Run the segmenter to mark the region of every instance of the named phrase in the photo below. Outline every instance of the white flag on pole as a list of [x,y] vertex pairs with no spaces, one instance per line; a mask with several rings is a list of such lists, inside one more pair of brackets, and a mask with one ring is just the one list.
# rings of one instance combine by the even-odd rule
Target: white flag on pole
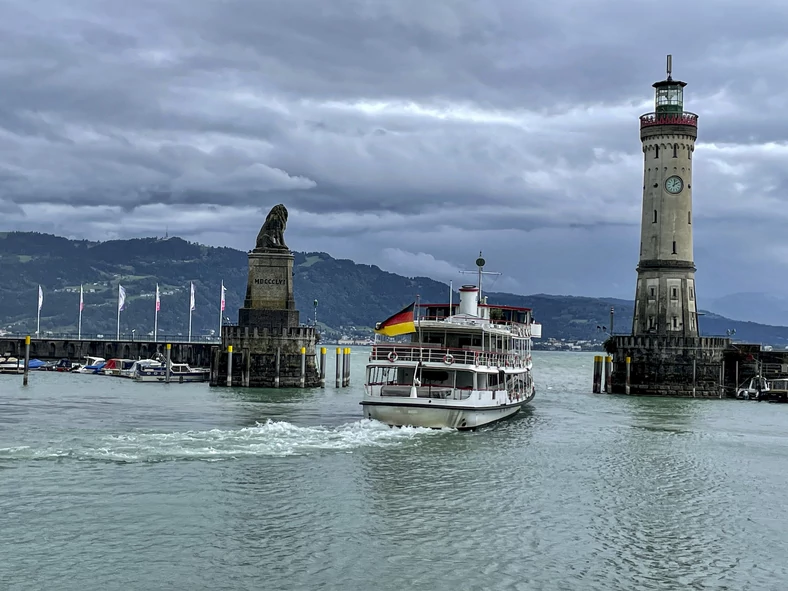
[[221,311],[225,311],[225,296],[226,288],[223,284],[223,282],[222,281],[221,292]]
[[122,311],[125,303],[126,293],[124,288],[119,284],[118,308],[119,311]]
[[156,284],[156,285],[155,308],[156,312],[160,311],[160,293],[158,284]]
[[38,310],[40,311],[42,307],[43,301],[43,293],[42,288],[39,284],[38,289]]
[[195,284],[191,283],[191,288],[190,307],[190,311],[196,310],[195,309],[195,294],[194,285]]
[[81,284],[80,288],[80,292],[79,309],[81,312],[84,308],[83,291],[83,287]]

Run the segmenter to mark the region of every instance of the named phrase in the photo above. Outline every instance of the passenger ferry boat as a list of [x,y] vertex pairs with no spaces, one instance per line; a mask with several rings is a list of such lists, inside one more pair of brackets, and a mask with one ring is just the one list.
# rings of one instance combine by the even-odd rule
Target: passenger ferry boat
[[[374,419],[392,426],[413,426],[435,428],[473,429],[514,415],[536,395],[532,373],[531,338],[541,338],[541,325],[533,322],[530,308],[492,305],[480,297],[480,289],[475,285],[464,285],[460,290],[460,303],[412,305],[376,327],[376,334],[412,334],[410,343],[375,342],[366,369],[364,397],[361,402],[365,418]],[[417,311],[408,320],[409,309]],[[405,325],[404,332],[399,332],[396,327]]]

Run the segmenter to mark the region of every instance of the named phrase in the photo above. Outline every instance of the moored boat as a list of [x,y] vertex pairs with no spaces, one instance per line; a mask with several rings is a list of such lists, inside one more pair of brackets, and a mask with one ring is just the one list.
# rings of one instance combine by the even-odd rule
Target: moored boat
[[[394,426],[414,426],[436,428],[472,429],[513,416],[536,395],[532,372],[531,339],[541,337],[541,325],[533,321],[530,308],[488,304],[476,285],[465,285],[460,290],[460,304],[412,304],[377,326],[376,333],[391,336],[411,333],[411,341],[405,343],[377,342],[377,336],[366,368],[365,391],[362,401],[364,416]],[[480,260],[479,285],[484,261]]]
[[76,366],[76,368],[70,371],[77,373],[96,374],[103,368],[106,363],[105,359],[101,357],[89,356],[85,356],[85,364],[81,366]]
[[[207,382],[211,370],[202,368],[191,368],[188,364],[182,363],[172,363],[170,366],[170,381],[175,383],[196,382]],[[158,365],[137,366],[132,377],[135,381],[142,382],[166,382],[166,364],[160,364]]]

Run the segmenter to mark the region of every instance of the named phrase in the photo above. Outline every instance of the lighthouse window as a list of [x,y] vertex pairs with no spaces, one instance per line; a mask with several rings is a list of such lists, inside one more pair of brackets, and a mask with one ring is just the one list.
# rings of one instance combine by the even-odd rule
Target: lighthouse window
[[688,211],[688,224],[691,224],[691,212]]
[[673,158],[677,158],[677,153],[678,145],[676,144],[674,144],[673,149]]
[[692,160],[691,159],[692,150],[691,147],[688,147],[688,159]]
[[677,316],[673,316],[672,318],[673,322],[673,328],[678,328],[678,320]]
[[650,297],[653,298],[655,297],[655,289],[654,287],[650,287]]
[[672,298],[674,298],[674,299],[678,297],[677,288],[673,287],[675,288],[672,288]]
[[673,241],[672,246],[672,254],[677,254],[676,247],[676,241]]
[[654,327],[654,316],[649,316],[648,323],[648,327],[649,329],[653,329]]
[[658,214],[656,209],[655,211],[654,209],[653,216],[653,223],[657,223]]
[[655,158],[659,158],[659,146],[655,146]]

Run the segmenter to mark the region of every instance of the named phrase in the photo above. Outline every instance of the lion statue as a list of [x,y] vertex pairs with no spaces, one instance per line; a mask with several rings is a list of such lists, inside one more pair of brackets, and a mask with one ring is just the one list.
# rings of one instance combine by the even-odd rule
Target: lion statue
[[284,241],[284,233],[288,216],[287,210],[283,204],[277,204],[272,208],[267,217],[258,234],[256,242],[256,249],[262,249],[289,250]]

